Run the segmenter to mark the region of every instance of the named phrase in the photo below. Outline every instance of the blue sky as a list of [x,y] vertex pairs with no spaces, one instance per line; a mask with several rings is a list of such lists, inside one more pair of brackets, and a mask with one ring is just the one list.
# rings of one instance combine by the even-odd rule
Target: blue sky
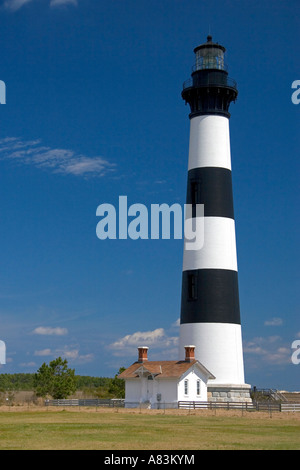
[[291,103],[292,81],[299,79],[299,2],[241,0],[209,1],[183,0],[5,0],[1,2],[0,77],[7,86],[7,105],[0,105],[0,205],[1,209],[0,336],[7,346],[7,364],[0,368],[1,373],[35,372],[41,364],[61,355],[82,375],[113,376],[121,366],[129,366],[136,358],[138,344],[148,344],[150,358],[176,359],[179,328],[183,240],[99,240],[96,235],[96,209],[102,202],[117,205],[119,196],[127,195],[129,204],[185,204],[189,131],[188,109],[181,98],[182,82],[189,78],[194,61],[193,48],[205,41],[208,33],[226,48],[229,73],[238,83],[238,101],[232,105],[230,122],[234,196],[246,381],[259,387],[299,390],[299,367],[291,362],[291,343],[300,337],[299,310],[299,191],[299,128],[300,106]]

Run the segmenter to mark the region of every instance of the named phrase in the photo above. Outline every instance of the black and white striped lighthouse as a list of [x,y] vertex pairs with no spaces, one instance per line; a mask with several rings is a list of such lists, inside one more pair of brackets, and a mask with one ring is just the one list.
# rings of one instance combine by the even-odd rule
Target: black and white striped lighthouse
[[201,249],[192,250],[187,248],[185,242],[183,261],[180,334],[180,357],[183,357],[184,345],[194,344],[196,358],[210,370],[216,378],[211,385],[216,397],[221,396],[225,399],[234,396],[244,400],[249,396],[249,386],[245,385],[238,285],[238,276],[232,182],[229,124],[230,115],[229,110],[230,103],[236,100],[238,93],[235,81],[229,78],[224,60],[225,48],[212,40],[212,36],[207,36],[207,42],[195,48],[196,61],[192,71],[191,78],[184,83],[182,97],[190,107],[190,132],[187,195],[187,201],[193,208],[190,218],[196,218],[195,204],[204,205],[204,242]]

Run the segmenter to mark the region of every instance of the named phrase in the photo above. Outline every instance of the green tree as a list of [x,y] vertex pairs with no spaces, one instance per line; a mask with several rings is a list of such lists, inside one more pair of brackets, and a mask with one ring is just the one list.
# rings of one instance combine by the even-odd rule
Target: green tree
[[64,399],[76,391],[76,385],[75,370],[68,368],[68,364],[66,358],[64,361],[60,356],[58,358],[50,362],[48,365],[44,362],[35,375],[35,382],[34,386],[36,395],[42,397],[49,395],[54,399]]
[[109,389],[109,393],[115,397],[113,398],[125,398],[125,381],[122,379],[118,379],[118,375],[122,373],[125,369],[124,367],[121,367],[118,372],[115,376],[111,381]]

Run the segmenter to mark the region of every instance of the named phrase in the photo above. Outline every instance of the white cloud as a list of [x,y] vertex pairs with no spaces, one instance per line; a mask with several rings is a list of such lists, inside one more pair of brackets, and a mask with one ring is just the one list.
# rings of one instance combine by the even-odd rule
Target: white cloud
[[94,354],[89,354],[83,355],[79,353],[79,349],[72,349],[66,346],[64,348],[60,350],[58,348],[55,352],[56,356],[60,356],[69,361],[67,362],[73,362],[77,364],[84,364],[90,362],[94,359]]
[[79,350],[77,349],[73,350],[63,350],[65,351],[61,354],[67,359],[77,359],[79,355]]
[[275,317],[270,320],[266,320],[264,323],[265,326],[281,326],[283,324],[283,320],[281,318]]
[[73,349],[67,346],[61,349],[51,350],[50,348],[46,348],[41,350],[37,350],[34,352],[34,356],[44,357],[45,356],[51,356],[52,358],[51,360],[58,357],[62,357],[63,359],[67,359],[68,362],[74,362],[77,364],[84,364],[90,362],[94,359],[94,354],[88,354],[84,355],[80,354],[79,349]]
[[61,336],[66,335],[68,334],[68,330],[66,328],[56,327],[55,328],[51,327],[45,327],[39,326],[41,327],[38,327],[33,330],[33,334],[44,335],[52,335]]
[[65,174],[77,176],[102,176],[109,171],[114,171],[114,166],[99,156],[91,157],[76,153],[72,150],[57,148],[52,148],[42,145],[40,139],[36,140],[26,141],[13,137],[9,137],[0,140],[0,160],[9,160],[19,164],[32,165],[41,169],[47,169],[55,173]]
[[[109,345],[109,349],[112,350],[113,355],[117,356],[132,355],[137,354],[137,348],[140,346],[146,346],[152,349],[151,350],[155,349],[168,350],[170,354],[174,355],[174,349],[170,349],[178,346],[178,337],[168,336],[168,335],[163,328],[159,328],[152,331],[146,331],[144,332],[138,331],[123,337],[113,343]],[[162,354],[166,355],[160,351],[160,357]]]
[[5,0],[4,4],[3,5],[6,9],[13,12],[18,10],[23,6],[26,4],[30,3],[32,0]]
[[[3,5],[6,10],[13,12],[17,11],[25,5],[32,2],[34,0],[5,0]],[[50,4],[49,2],[50,7],[69,6],[69,5],[78,6],[78,0],[50,0]]]
[[246,358],[249,359],[252,367],[259,368],[260,366],[273,365],[285,365],[291,363],[291,357],[292,353],[291,346],[284,343],[280,336],[271,336],[267,337],[256,337],[249,341],[245,341],[243,347]]
[[51,349],[47,348],[46,349],[40,350],[38,350],[34,352],[34,356],[51,356],[52,354],[52,353]]
[[28,367],[33,368],[31,367],[35,367],[38,365],[34,362],[30,362],[26,363],[21,363],[20,366],[23,367]]
[[76,0],[51,0],[50,5],[50,7],[52,7],[66,5],[72,5],[76,6],[78,5],[78,1]]
[[146,346],[155,344],[155,343],[163,338],[165,334],[164,329],[160,328],[153,331],[141,332],[136,332],[130,335],[127,335],[117,341],[110,346],[113,348],[118,349],[122,349],[128,346],[141,346],[146,345]]

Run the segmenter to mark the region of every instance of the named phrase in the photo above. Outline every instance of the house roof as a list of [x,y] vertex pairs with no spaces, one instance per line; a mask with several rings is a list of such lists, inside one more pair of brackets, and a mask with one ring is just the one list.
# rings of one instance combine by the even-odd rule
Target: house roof
[[215,378],[200,362],[196,360],[189,361],[156,361],[136,362],[124,371],[118,376],[121,379],[125,379],[134,378],[138,377],[141,373],[148,373],[157,377],[158,378],[179,378],[187,371],[193,366],[197,365],[207,377],[213,379]]

